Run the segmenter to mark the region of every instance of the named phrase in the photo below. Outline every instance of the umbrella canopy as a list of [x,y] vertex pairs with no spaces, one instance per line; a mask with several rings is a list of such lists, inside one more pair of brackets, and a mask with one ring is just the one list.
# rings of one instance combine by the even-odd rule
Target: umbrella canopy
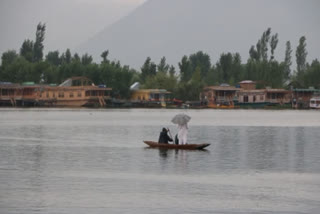
[[185,125],[186,124],[190,121],[191,117],[185,114],[182,113],[180,114],[175,115],[171,121],[175,124],[181,125]]

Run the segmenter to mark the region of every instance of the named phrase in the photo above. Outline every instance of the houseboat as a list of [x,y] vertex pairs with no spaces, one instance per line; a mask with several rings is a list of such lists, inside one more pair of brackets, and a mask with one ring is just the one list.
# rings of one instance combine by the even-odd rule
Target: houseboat
[[310,102],[309,107],[313,109],[320,109],[320,96],[318,97],[314,97],[310,99]]
[[85,77],[74,77],[68,79],[58,86],[44,85],[37,84],[31,83],[21,84],[0,84],[0,102],[2,105],[21,106],[46,106],[69,107],[96,106],[106,106],[106,100],[110,98],[110,93],[112,89],[104,86],[95,86],[92,81]]
[[74,77],[68,79],[56,87],[48,87],[40,88],[39,95],[39,100],[43,105],[50,106],[73,107],[71,106],[78,107],[85,106],[90,107],[95,106],[99,106],[101,107],[106,106],[106,100],[110,98],[110,93],[112,89],[104,86],[95,86],[89,78],[83,77]]
[[19,84],[15,84],[10,82],[0,82],[0,106],[14,106],[18,105],[17,100],[21,100],[23,95],[23,89]]
[[234,108],[234,98],[236,94],[237,91],[241,89],[234,87],[227,84],[222,84],[219,86],[211,86],[205,87],[203,91],[200,95],[202,102],[206,104],[208,108]]
[[137,89],[132,91],[130,100],[134,106],[141,107],[165,107],[171,102],[170,95],[172,93],[164,89]]
[[262,108],[269,104],[266,100],[266,91],[263,89],[243,89],[237,92],[237,99],[236,106],[247,108]]
[[264,108],[268,106],[277,106],[290,105],[291,99],[291,92],[287,90],[283,89],[275,89],[267,87],[268,88],[262,89],[256,89],[256,82],[254,81],[249,80],[245,80],[239,83],[241,89],[237,92],[237,96],[238,100],[235,104],[240,107],[259,108]]
[[274,105],[282,106],[285,105],[289,105],[290,107],[291,99],[292,95],[290,91],[283,89],[277,89],[267,88],[265,89],[266,93],[266,100],[271,106]]
[[312,87],[310,87],[306,89],[293,89],[292,92],[292,107],[295,108],[300,109],[309,108],[310,106],[310,100],[315,96],[320,93],[320,90]]

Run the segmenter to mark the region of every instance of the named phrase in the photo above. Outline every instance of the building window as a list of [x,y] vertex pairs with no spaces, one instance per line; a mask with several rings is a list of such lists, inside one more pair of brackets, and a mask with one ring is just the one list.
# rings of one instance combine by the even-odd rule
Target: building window
[[249,96],[244,96],[243,98],[245,103],[249,102],[248,97]]
[[46,95],[47,99],[49,96],[49,92],[47,90]]
[[64,98],[64,92],[59,92],[58,95],[59,98]]
[[264,96],[262,95],[260,95],[260,100],[263,101],[264,100]]
[[69,97],[71,98],[75,97],[74,96],[73,92],[70,92]]
[[78,97],[81,97],[82,96],[81,91],[78,91]]
[[55,98],[56,96],[54,91],[52,97]]

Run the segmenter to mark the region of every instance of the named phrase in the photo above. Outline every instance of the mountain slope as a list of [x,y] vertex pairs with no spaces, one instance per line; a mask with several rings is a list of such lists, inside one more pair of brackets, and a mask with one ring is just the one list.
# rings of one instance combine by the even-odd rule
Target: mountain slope
[[127,64],[139,69],[149,55],[157,64],[162,56],[166,56],[168,63],[176,65],[184,55],[188,55],[199,50],[207,52],[211,57],[212,62],[215,63],[222,52],[239,52],[244,60],[247,59],[250,46],[255,45],[262,33],[270,26],[273,33],[279,33],[279,42],[275,57],[280,60],[284,59],[285,41],[290,40],[294,51],[298,43],[299,38],[304,35],[307,37],[307,49],[309,53],[308,59],[319,58],[320,43],[317,41],[320,36],[320,30],[317,23],[320,17],[316,10],[320,5],[317,1],[297,1],[293,0],[265,1],[248,0],[236,1],[210,0],[150,0],[129,15],[99,33],[80,46],[77,51],[81,53],[86,52],[93,55],[96,60],[100,62],[100,54],[105,50],[109,50],[110,54],[109,58],[119,60],[123,64]]

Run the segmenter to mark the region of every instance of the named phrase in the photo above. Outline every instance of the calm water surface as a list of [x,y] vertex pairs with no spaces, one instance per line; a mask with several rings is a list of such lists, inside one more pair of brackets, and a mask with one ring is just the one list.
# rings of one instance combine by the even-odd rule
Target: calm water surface
[[[297,213],[320,214],[320,111],[209,110],[190,110],[130,109],[118,110],[74,109],[11,109],[1,108],[0,116],[0,213],[7,214],[20,213],[27,214],[48,213],[52,214],[157,213],[281,213],[286,214]],[[163,126],[169,127],[174,135],[177,131],[176,126],[169,122],[176,113],[185,112],[192,117],[189,127],[189,142],[206,142],[212,144],[206,151],[184,151],[149,149],[144,146],[142,140],[156,140]]]

